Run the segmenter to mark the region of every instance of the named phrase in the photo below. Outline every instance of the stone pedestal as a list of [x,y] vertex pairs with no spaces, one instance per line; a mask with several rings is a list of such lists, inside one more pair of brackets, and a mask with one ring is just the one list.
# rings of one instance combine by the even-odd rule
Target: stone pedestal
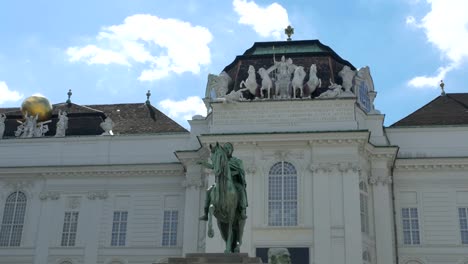
[[217,253],[190,253],[185,255],[187,257],[179,257],[169,258],[168,264],[206,264],[204,263],[211,264],[219,264],[250,263],[263,263],[259,257],[249,257],[247,253],[235,253],[231,254]]

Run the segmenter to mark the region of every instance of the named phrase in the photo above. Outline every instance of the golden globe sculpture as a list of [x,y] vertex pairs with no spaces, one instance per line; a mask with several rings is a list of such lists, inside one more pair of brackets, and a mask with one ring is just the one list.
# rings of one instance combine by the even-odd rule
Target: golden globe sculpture
[[52,115],[52,106],[47,98],[41,96],[35,95],[37,96],[31,96],[25,99],[22,104],[21,107],[21,111],[23,115],[24,118],[26,114],[29,116],[34,116],[38,115],[38,121],[40,122],[45,121],[50,119]]

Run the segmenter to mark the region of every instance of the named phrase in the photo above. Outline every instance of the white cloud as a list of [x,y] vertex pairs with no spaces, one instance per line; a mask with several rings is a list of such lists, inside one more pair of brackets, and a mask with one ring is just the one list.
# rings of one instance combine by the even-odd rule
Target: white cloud
[[198,75],[201,65],[208,65],[211,61],[211,55],[208,45],[213,37],[207,28],[199,26],[192,26],[190,23],[175,19],[164,19],[156,16],[144,14],[137,14],[126,18],[122,24],[105,27],[99,33],[96,38],[96,43],[80,47],[71,47],[66,50],[71,62],[83,61],[89,64],[116,64],[129,66],[139,63],[147,66],[138,78],[142,81],[152,81],[166,77],[172,72],[176,73],[191,72]]
[[[419,76],[414,78],[407,83],[414,87],[437,87],[441,79],[445,78],[446,74],[452,70],[458,68],[464,60],[468,59],[468,16],[465,14],[468,9],[468,1],[464,0],[426,0],[431,6],[431,11],[418,23],[415,18],[409,17],[406,20],[407,24],[413,25],[424,30],[428,41],[440,50],[442,57],[449,61],[448,66],[440,67],[436,76],[431,77],[425,76]],[[433,79],[437,81],[432,83]]]
[[159,103],[159,108],[168,114],[171,118],[178,119],[182,121],[191,120],[194,115],[201,115],[206,116],[206,108],[204,103],[200,97],[196,96],[190,96],[185,99],[180,101],[176,101],[169,99],[164,100]]
[[415,77],[408,82],[408,85],[412,86],[416,88],[435,87],[439,87],[440,81],[444,79],[446,74],[453,69],[453,66],[448,66],[446,67],[440,67],[437,71],[437,75],[431,77],[429,76],[419,76]]
[[281,35],[284,30],[290,23],[286,9],[277,3],[273,3],[266,7],[261,7],[253,1],[241,0],[233,0],[234,11],[240,16],[238,23],[252,26],[255,31],[262,37],[268,37],[272,36],[276,39],[280,39]]
[[1,81],[0,82],[0,105],[6,102],[14,102],[18,101],[24,97],[24,95],[19,93],[18,91],[10,90],[6,83]]

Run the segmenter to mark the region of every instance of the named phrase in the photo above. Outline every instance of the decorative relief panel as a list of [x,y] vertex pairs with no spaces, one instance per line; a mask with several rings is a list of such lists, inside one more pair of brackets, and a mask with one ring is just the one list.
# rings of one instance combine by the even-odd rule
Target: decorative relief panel
[[90,191],[89,193],[88,191],[87,197],[88,199],[93,200],[99,199],[100,200],[107,199],[108,197],[108,192],[106,191]]
[[39,195],[39,199],[44,201],[49,199],[50,200],[58,200],[60,197],[60,192],[54,191],[44,191],[46,192],[41,192]]

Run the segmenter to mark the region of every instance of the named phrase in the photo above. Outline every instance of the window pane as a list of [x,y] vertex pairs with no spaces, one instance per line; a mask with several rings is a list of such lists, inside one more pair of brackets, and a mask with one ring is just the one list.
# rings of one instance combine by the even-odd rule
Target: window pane
[[269,225],[274,226],[280,226],[282,223],[281,219],[282,217],[282,209],[281,202],[269,202]]
[[26,195],[21,192],[14,192],[7,197],[3,213],[3,217],[2,222],[0,229],[0,246],[20,246],[25,214],[26,208]]

